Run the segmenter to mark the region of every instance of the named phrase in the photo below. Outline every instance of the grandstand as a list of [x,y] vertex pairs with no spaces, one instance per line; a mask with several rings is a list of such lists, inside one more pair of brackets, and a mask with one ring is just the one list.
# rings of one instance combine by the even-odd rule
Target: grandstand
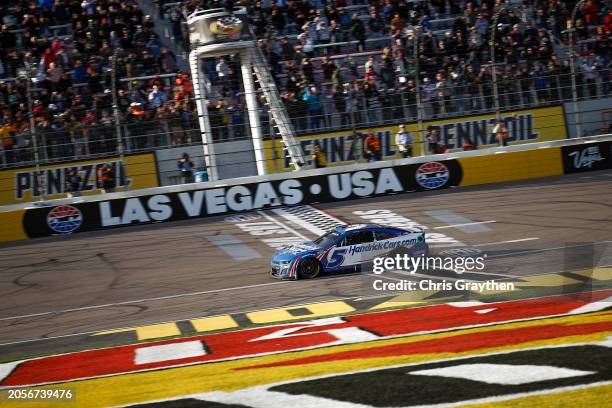
[[[266,57],[298,135],[397,124],[525,108],[558,105],[566,101],[603,98],[611,94],[610,78],[612,11],[605,1],[581,1],[576,10],[575,30],[570,22],[576,1],[536,0],[499,2],[454,0],[444,1],[395,0],[375,1],[268,0],[235,2],[248,7],[257,43]],[[187,60],[189,46],[185,15],[199,8],[223,7],[220,1],[50,0],[29,1],[7,0],[0,7],[0,167],[17,167],[116,155],[171,147],[201,144],[193,91]],[[240,91],[239,65],[230,57],[204,60],[203,65],[212,89],[207,104],[216,143],[250,138],[244,98]],[[261,103],[260,114],[264,136],[274,137],[266,105]],[[315,97],[304,98],[305,89],[317,88]],[[569,56],[576,52],[574,76]],[[491,48],[491,32],[496,37]]]

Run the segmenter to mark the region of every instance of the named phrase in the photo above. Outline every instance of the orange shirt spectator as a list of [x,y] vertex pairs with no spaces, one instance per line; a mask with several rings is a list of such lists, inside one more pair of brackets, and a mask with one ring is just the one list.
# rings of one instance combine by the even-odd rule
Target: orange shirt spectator
[[2,126],[0,126],[0,139],[5,150],[13,149],[12,148],[13,144],[14,146],[14,141],[11,134],[15,129],[14,130],[14,125],[10,124],[6,124]]
[[376,161],[381,159],[381,146],[379,138],[371,131],[370,131],[367,136],[364,142],[364,156],[369,162]]

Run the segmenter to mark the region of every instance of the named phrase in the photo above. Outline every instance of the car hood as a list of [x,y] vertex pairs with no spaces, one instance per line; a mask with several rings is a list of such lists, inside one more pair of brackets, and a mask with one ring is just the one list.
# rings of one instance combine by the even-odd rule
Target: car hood
[[304,242],[306,243],[294,244],[281,248],[272,255],[272,260],[277,261],[284,261],[293,259],[295,256],[318,252],[319,248],[317,245],[312,242]]

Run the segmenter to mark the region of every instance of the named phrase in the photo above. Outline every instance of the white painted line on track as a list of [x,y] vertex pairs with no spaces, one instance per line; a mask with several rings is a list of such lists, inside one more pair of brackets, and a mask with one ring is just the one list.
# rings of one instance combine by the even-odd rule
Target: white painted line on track
[[[47,340],[51,340],[86,335],[93,335],[100,332],[107,332],[133,330],[143,326],[150,326],[170,323],[174,323],[202,318],[202,314],[194,316],[171,320],[148,322],[122,327],[117,327],[108,329],[104,328],[83,332],[72,333],[64,335],[52,336],[32,339],[22,340],[12,342],[0,343],[0,346],[4,346],[29,343]],[[314,302],[308,302],[306,303],[300,303],[289,305],[275,306],[259,309],[255,309],[240,311],[230,311],[226,313],[222,313],[204,316],[207,317],[214,317],[225,316],[229,314],[244,313],[244,314],[282,308],[297,308],[312,305]],[[343,297],[324,300],[315,303],[327,303],[355,299],[355,296],[346,296],[348,297]],[[379,295],[377,296],[368,296],[373,298],[382,297],[386,295]],[[280,283],[290,283],[291,281],[279,282]],[[362,276],[360,274],[356,276]]]
[[574,310],[570,313],[575,314],[588,313],[590,312],[602,310],[602,308],[606,308],[612,305],[612,296],[602,300],[587,304]]
[[501,244],[512,243],[529,241],[538,240],[541,238],[537,237],[530,237],[532,238],[527,238],[512,240],[494,242],[486,243],[472,245],[470,246],[476,247],[489,246]]
[[[601,244],[612,243],[612,241],[601,241],[597,242],[576,245],[566,246],[554,247],[538,249],[527,250],[515,252],[511,252],[506,254],[494,255],[489,256],[489,258],[495,258],[511,256],[532,253],[543,252],[562,249],[575,248],[598,245]],[[477,246],[479,245],[474,245]]]
[[442,276],[422,274],[420,273],[414,273],[406,271],[400,270],[395,270],[391,272],[402,275],[405,275],[411,277],[417,277],[436,280],[442,280],[442,281],[446,280],[453,281],[479,282],[481,281],[470,280],[472,279],[458,278],[446,277]]
[[497,221],[493,220],[487,220],[489,221],[474,222],[457,224],[433,227],[433,229],[439,229],[454,228],[468,226],[484,224],[494,223]]
[[[378,278],[391,280],[396,281],[402,281],[406,279],[403,279],[395,278],[387,276],[383,276],[382,274],[367,273],[365,274],[361,274],[361,276],[365,276],[374,278]],[[391,272],[395,272],[393,271],[388,271]]]
[[447,209],[439,209],[435,210],[431,210],[423,211],[423,214],[445,224],[445,226],[440,228],[454,227],[465,233],[481,233],[490,231],[490,228],[484,225],[489,222],[478,222]]
[[[476,399],[465,400],[458,402],[427,405],[417,405],[412,408],[452,408],[466,406],[466,405],[492,403],[514,400],[527,397],[547,395],[565,392],[570,392],[576,390],[585,390],[589,388],[604,386],[612,384],[612,381],[603,381],[591,383],[544,389],[535,391],[523,392]],[[564,347],[565,345],[559,346]]]
[[74,312],[97,309],[101,308],[119,306],[150,301],[166,300],[170,299],[208,294],[247,289],[261,287],[291,283],[291,281],[281,281],[277,282],[273,282],[235,287],[218,289],[206,291],[192,292],[158,297],[141,299],[119,302],[80,307],[53,311],[43,312],[31,314],[5,317],[0,318],[0,321],[12,320],[24,318],[37,317],[48,315],[61,314],[70,312]]
[[[196,317],[173,320],[151,323],[144,323],[137,326],[133,326],[110,329],[100,329],[91,331],[67,334],[65,335],[54,336],[4,343],[0,343],[0,346],[14,345],[55,339],[66,338],[83,335],[89,335],[97,333],[101,331],[111,331],[133,329],[145,325],[150,325],[168,323],[176,323],[177,321],[188,320],[202,317],[201,315]],[[492,302],[491,304],[506,302],[517,302],[529,299],[542,299],[559,296],[559,294],[549,295],[526,298],[522,298],[511,300],[496,302]],[[208,317],[213,317],[237,313],[248,313],[265,310],[277,309],[279,307],[271,307],[262,309],[249,310],[241,312],[230,312],[223,314],[207,316]],[[279,306],[286,308],[294,308],[302,306],[306,306],[313,303],[305,303],[303,304]],[[355,299],[355,296],[334,299],[323,301],[326,302],[331,302],[340,300]],[[610,289],[602,289],[589,292],[590,293],[594,293],[603,292]],[[378,296],[364,297],[367,298],[374,298],[385,297],[388,295],[382,295]],[[422,306],[416,306],[415,309],[427,307],[432,305],[424,305]],[[563,295],[568,295],[585,292],[573,292],[571,293],[566,293]],[[365,310],[358,314],[369,313],[373,313]],[[111,346],[107,347],[100,347],[95,349],[103,349],[113,347]],[[490,324],[485,324],[484,326],[494,325],[498,323],[492,323]],[[392,280],[402,280],[400,279],[386,277]],[[539,318],[531,318],[525,320],[535,320]],[[361,273],[355,276],[363,276]],[[68,353],[60,353],[63,354],[70,354]],[[477,327],[483,326],[482,324]]]
[[290,227],[279,221],[270,216],[263,211],[257,211],[257,213],[265,218],[270,221],[281,227],[287,231],[304,240],[305,241],[310,241],[310,239],[301,234]]
[[372,408],[372,405],[368,405],[336,400],[334,399],[304,394],[294,395],[283,392],[269,391],[267,386],[259,386],[259,387],[243,389],[228,392],[222,391],[214,391],[197,394],[192,394],[189,398],[201,401],[205,404],[208,402],[214,402],[222,405],[235,406],[242,406],[252,408],[287,407],[295,406],[311,408],[318,407],[351,408]]
[[[516,275],[512,275],[501,273],[489,271],[485,272],[473,271],[466,271],[465,273],[481,275],[488,276],[493,275],[498,276],[502,276],[508,278],[514,278],[518,276]],[[461,275],[462,274],[456,273],[459,275]]]

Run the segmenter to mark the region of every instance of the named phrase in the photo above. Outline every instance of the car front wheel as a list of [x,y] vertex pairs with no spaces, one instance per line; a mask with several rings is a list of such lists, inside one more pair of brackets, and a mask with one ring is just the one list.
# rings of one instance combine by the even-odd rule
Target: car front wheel
[[299,278],[306,279],[311,279],[317,277],[321,271],[321,265],[317,260],[310,258],[302,260],[299,266],[298,270],[298,274]]

